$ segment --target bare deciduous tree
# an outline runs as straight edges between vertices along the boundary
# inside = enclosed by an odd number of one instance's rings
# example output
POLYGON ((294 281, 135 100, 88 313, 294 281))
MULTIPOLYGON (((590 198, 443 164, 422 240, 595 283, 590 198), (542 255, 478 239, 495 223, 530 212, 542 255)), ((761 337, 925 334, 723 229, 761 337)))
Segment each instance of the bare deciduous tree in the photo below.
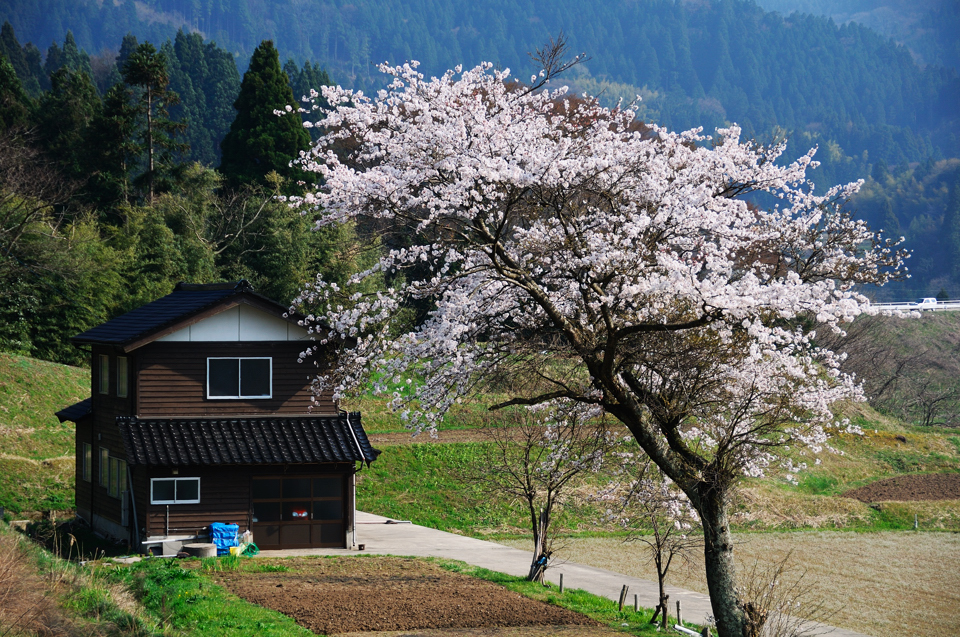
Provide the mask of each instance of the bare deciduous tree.
POLYGON ((603 419, 597 417, 596 411, 572 405, 563 405, 554 403, 534 409, 520 409, 500 412, 496 418, 489 416, 481 432, 488 444, 484 463, 475 471, 462 477, 486 484, 491 489, 523 504, 530 523, 534 548, 528 579, 542 583, 555 545, 556 519, 571 497, 571 493, 585 474, 594 475, 601 469, 608 453, 617 443, 616 438, 609 432, 603 419))
POLYGON ((688 564, 697 550, 702 550, 702 536, 698 534, 700 525, 696 512, 684 494, 649 460, 640 460, 636 464, 640 473, 631 480, 612 483, 600 495, 600 499, 611 503, 609 514, 618 521, 621 526, 631 532, 625 541, 642 543, 648 548, 647 555, 656 568, 659 588, 659 603, 650 622, 656 624, 658 615, 665 626, 668 614, 668 596, 665 589, 669 571, 675 559, 688 564))

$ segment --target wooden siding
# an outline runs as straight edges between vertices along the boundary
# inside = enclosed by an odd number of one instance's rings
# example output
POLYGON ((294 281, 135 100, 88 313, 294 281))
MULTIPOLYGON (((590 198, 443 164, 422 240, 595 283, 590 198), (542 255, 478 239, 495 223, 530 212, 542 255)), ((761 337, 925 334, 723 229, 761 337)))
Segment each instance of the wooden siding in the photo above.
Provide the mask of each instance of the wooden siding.
MULTIPOLYGON (((122 503, 121 499, 110 496, 107 487, 100 485, 100 448, 106 448, 110 456, 126 460, 126 454, 116 422, 116 416, 131 415, 136 399, 136 390, 132 372, 136 363, 136 356, 128 353, 128 397, 117 397, 116 387, 117 351, 107 347, 95 346, 92 350, 91 394, 92 398, 92 430, 89 436, 81 441, 79 427, 76 444, 78 455, 83 442, 91 442, 93 449, 92 476, 87 497, 91 503, 88 510, 92 516, 98 516, 119 524, 122 520, 122 503), (102 353, 110 356, 110 372, 109 393, 103 395, 99 391, 99 357, 102 353)), ((78 480, 78 486, 83 480, 78 480)))
POLYGON ((140 417, 171 417, 176 418, 279 414, 331 414, 337 411, 330 394, 323 395, 312 409, 310 382, 317 369, 310 363, 297 363, 297 357, 306 344, 295 342, 238 343, 189 343, 161 342, 148 345, 138 351, 136 373, 138 402, 136 415, 140 417), (272 399, 206 399, 207 357, 272 357, 272 399))
POLYGON ((96 443, 92 418, 88 416, 76 423, 75 431, 76 453, 75 498, 75 507, 89 514, 92 506, 91 497, 97 476, 91 465, 91 481, 87 482, 83 478, 83 443, 90 444, 93 451, 92 462, 96 462, 96 443))
POLYGON ((146 536, 153 537, 168 535, 191 535, 205 533, 210 523, 217 522, 238 524, 241 532, 250 528, 252 523, 251 482, 254 476, 342 474, 346 482, 354 467, 348 464, 315 465, 202 467, 180 467, 176 477, 169 468, 153 468, 138 473, 145 479, 138 481, 136 492, 138 503, 145 502, 146 515, 140 519, 140 525, 145 528, 146 536), (200 477, 200 502, 196 504, 183 504, 169 505, 169 526, 167 520, 167 505, 149 505, 149 478, 170 478, 200 477), (145 493, 141 497, 141 487, 145 493))

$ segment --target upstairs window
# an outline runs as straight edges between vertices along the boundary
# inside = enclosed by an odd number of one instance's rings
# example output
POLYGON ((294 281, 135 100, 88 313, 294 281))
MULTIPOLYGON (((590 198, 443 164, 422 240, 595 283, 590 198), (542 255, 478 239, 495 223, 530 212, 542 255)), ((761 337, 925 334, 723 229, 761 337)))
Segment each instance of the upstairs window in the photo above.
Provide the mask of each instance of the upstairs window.
POLYGON ((128 393, 128 361, 127 357, 123 357, 117 356, 117 397, 127 397, 128 393))
POLYGON ((109 356, 101 354, 99 357, 99 394, 109 394, 110 385, 109 376, 109 356))
POLYGON ((263 399, 272 397, 272 359, 268 357, 212 357, 207 359, 207 397, 213 399, 263 399))

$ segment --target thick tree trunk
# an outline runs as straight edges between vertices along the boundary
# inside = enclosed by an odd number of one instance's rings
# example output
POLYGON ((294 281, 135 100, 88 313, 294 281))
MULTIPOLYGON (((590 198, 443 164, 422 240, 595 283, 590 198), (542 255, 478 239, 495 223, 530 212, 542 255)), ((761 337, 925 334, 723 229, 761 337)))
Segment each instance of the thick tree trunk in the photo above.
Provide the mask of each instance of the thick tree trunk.
POLYGON ((700 497, 699 509, 704 535, 704 550, 707 584, 719 637, 745 637, 746 619, 735 589, 735 573, 732 538, 727 517, 725 493, 711 485, 704 485, 700 497))

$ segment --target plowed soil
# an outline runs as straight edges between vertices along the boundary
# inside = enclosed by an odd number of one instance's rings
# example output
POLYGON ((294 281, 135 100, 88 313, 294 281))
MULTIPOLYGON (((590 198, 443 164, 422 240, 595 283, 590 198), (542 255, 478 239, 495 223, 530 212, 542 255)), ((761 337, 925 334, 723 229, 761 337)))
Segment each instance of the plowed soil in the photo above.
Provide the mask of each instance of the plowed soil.
POLYGON ((945 474, 907 475, 881 480, 865 486, 842 493, 843 497, 852 498, 868 503, 891 501, 947 500, 960 499, 960 474, 945 474))
POLYGON ((433 564, 411 559, 379 558, 303 558, 275 563, 288 568, 288 572, 236 572, 223 574, 219 582, 243 599, 288 615, 309 630, 325 635, 379 631, 395 631, 405 635, 444 631, 448 634, 481 635, 532 635, 536 634, 593 635, 616 634, 588 617, 527 598, 491 583, 446 571, 433 564), (492 627, 555 627, 545 632, 535 630, 530 632, 478 630, 492 627))

